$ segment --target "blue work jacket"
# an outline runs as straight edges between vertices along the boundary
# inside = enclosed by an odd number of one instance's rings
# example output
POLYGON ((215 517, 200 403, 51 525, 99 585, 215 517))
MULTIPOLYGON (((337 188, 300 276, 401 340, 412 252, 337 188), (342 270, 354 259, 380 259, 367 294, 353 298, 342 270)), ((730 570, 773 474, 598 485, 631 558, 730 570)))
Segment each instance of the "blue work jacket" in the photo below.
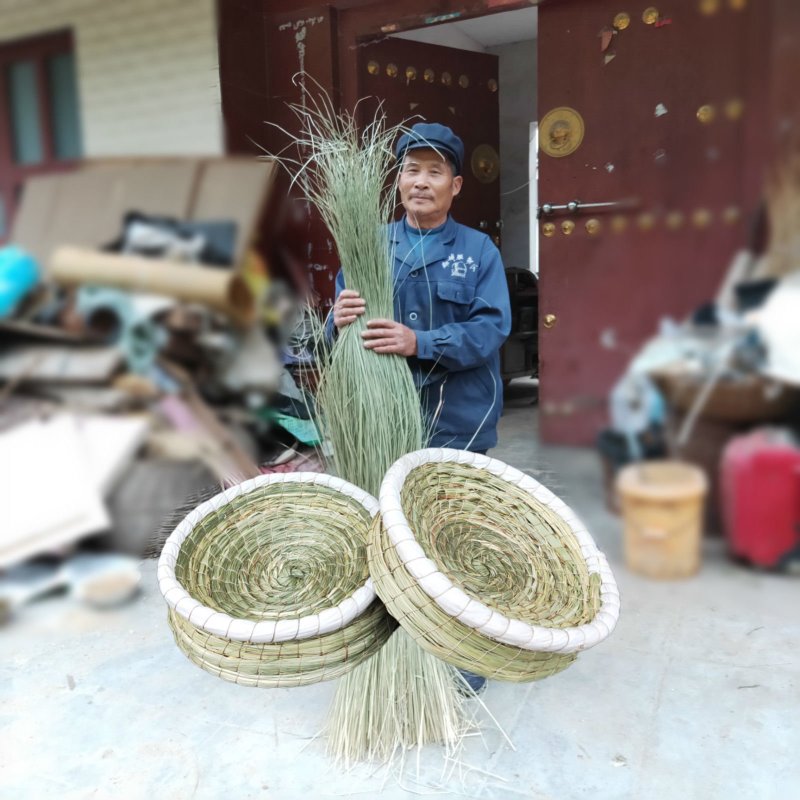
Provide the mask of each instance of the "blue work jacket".
MULTIPOLYGON (((430 445, 484 451, 497 443, 496 427, 502 410, 503 398, 499 351, 510 331, 511 317, 507 283, 500 253, 487 235, 457 223, 450 217, 441 228, 420 237, 401 220, 388 226, 393 255, 394 307, 395 319, 416 331, 418 354, 408 360, 431 431, 430 445)), ((336 279, 336 296, 345 286, 341 270, 336 279)))

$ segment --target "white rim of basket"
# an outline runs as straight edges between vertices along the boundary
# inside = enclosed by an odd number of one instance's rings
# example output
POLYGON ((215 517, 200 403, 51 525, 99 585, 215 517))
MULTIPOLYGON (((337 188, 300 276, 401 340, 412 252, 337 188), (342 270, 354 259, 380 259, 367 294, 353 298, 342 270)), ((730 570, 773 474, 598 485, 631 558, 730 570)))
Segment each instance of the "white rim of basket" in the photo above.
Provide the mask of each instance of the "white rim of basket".
POLYGON ((346 626, 365 611, 376 597, 371 578, 337 606, 325 609, 317 614, 294 619, 256 621, 237 618, 204 605, 190 596, 176 578, 175 566, 181 545, 198 522, 234 499, 265 485, 285 483, 305 483, 321 485, 339 492, 360 503, 374 519, 379 509, 377 500, 356 486, 336 477, 322 473, 301 472, 293 473, 261 475, 236 485, 216 495, 197 507, 184 518, 167 539, 159 559, 157 575, 160 590, 169 606, 192 625, 209 633, 235 641, 258 643, 276 643, 306 639, 334 632, 346 626))
POLYGON ((619 617, 620 599, 617 585, 607 560, 575 513, 560 499, 536 480, 503 462, 480 454, 445 448, 429 448, 402 456, 389 470, 382 481, 379 503, 383 523, 399 558, 424 591, 447 614, 495 641, 532 651, 571 653, 587 649, 601 642, 613 631, 619 617), (448 462, 462 464, 486 470, 497 477, 522 489, 547 506, 567 524, 576 538, 590 574, 597 573, 601 576, 601 605, 591 623, 565 628, 550 628, 508 618, 499 612, 470 597, 439 570, 437 564, 426 556, 409 525, 401 507, 401 491, 406 478, 414 469, 425 464, 448 462))

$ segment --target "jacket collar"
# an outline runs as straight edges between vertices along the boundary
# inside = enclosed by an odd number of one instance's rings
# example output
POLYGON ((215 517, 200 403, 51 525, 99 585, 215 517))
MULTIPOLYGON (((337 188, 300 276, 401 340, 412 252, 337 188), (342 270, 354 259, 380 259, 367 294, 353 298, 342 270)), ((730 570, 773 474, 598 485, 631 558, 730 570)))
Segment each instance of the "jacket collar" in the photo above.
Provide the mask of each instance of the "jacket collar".
POLYGON ((406 232, 404 220, 392 223, 390 233, 390 240, 393 244, 395 262, 399 262, 401 269, 404 265, 412 268, 428 266, 446 259, 451 251, 450 249, 456 238, 458 225, 449 214, 447 220, 442 230, 436 235, 425 241, 423 247, 414 247, 417 242, 406 232))

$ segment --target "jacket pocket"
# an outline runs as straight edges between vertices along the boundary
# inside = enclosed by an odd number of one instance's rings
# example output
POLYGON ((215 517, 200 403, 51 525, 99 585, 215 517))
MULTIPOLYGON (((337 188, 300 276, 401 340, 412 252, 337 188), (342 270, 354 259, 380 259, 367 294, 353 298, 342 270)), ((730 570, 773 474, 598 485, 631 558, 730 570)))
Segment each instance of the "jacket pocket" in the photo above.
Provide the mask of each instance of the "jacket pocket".
POLYGON ((435 310, 433 328, 448 324, 464 322, 468 320, 476 288, 465 283, 446 281, 437 283, 435 310))
POLYGON ((475 293, 475 287, 465 283, 447 282, 440 281, 437 285, 437 297, 442 300, 458 304, 467 305, 471 304, 474 299, 475 293))

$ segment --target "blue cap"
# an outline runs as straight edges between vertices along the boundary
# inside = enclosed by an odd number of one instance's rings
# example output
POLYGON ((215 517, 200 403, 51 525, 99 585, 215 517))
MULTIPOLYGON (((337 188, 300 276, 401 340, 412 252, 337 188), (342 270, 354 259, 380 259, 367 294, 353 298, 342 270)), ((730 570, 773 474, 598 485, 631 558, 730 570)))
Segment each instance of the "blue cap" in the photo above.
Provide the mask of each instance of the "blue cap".
POLYGON ((453 164, 457 175, 461 174, 464 155, 464 146, 462 141, 449 127, 436 123, 416 123, 409 132, 405 133, 398 139, 395 149, 395 154, 399 161, 410 150, 426 148, 441 151, 453 164))

